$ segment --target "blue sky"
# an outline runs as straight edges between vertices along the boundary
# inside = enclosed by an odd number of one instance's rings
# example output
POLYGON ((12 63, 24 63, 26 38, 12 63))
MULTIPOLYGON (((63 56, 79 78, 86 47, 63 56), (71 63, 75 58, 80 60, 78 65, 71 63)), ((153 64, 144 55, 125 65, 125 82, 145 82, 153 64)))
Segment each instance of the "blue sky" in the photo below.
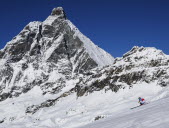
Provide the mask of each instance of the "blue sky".
POLYGON ((138 46, 155 47, 162 50, 167 54, 169 54, 169 0, 1 0, 0 3, 0 49, 4 47, 6 43, 19 33, 23 28, 27 24, 31 21, 41 21, 45 20, 50 13, 54 7, 62 6, 66 12, 67 16, 80 30, 84 34, 92 40, 96 44, 111 54, 115 57, 119 57, 129 50, 134 46, 138 46))

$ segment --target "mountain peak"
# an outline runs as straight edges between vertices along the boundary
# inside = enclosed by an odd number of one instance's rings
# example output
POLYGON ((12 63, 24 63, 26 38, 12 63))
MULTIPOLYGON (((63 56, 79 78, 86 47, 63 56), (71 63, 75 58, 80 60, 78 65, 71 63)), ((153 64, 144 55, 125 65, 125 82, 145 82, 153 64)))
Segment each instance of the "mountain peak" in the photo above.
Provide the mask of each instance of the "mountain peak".
POLYGON ((136 46, 134 46, 130 51, 123 55, 123 57, 127 57, 132 55, 133 57, 133 55, 142 56, 165 56, 165 55, 162 51, 157 49, 153 47, 146 47, 140 46, 142 47, 136 46))
POLYGON ((57 7, 58 8, 54 8, 52 11, 51 15, 54 16, 64 16, 62 17, 66 18, 66 15, 64 9, 61 7, 57 7))

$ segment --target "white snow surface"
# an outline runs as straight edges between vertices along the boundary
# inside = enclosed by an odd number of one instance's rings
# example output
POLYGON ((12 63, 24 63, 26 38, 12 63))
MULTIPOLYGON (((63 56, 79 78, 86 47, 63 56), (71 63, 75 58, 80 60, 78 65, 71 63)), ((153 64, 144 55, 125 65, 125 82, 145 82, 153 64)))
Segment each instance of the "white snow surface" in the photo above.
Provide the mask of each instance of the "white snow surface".
POLYGON ((168 119, 169 111, 169 106, 168 108, 169 102, 169 97, 165 97, 165 98, 153 102, 149 102, 148 104, 129 110, 122 111, 119 113, 112 115, 108 118, 94 123, 92 124, 81 127, 78 128, 82 128, 121 128, 168 128, 169 126, 169 117, 168 119))
MULTIPOLYGON (((169 109, 168 107, 169 103, 169 87, 163 88, 154 83, 151 84, 143 83, 135 85, 131 88, 122 89, 116 93, 109 91, 104 90, 87 95, 83 97, 77 99, 75 93, 65 98, 60 99, 54 107, 40 109, 39 111, 32 115, 26 114, 24 113, 27 106, 29 106, 32 104, 38 104, 45 100, 57 97, 57 95, 47 95, 43 96, 41 91, 37 86, 32 90, 26 94, 23 94, 19 97, 14 99, 7 99, 6 101, 0 102, 0 121, 6 115, 5 122, 0 125, 0 128, 63 128, 112 128, 112 126, 115 128, 167 128, 169 123, 169 117, 168 119, 169 109), (130 108, 138 105, 138 96, 144 97, 149 104, 140 107, 132 110, 130 108), (99 121, 94 121, 98 117, 102 117, 99 121)), ((66 84, 73 85, 74 81, 70 81, 66 84)), ((72 88, 68 86, 67 88, 72 88)))
POLYGON ((160 50, 153 47, 142 47, 134 46, 130 51, 125 54, 124 54, 122 58, 116 58, 117 60, 121 60, 116 62, 115 66, 122 65, 127 65, 132 64, 136 66, 144 65, 145 68, 146 63, 148 63, 152 61, 153 60, 161 60, 162 63, 167 60, 169 59, 169 55, 164 54, 163 51, 160 50), (134 49, 136 50, 133 50, 134 49))

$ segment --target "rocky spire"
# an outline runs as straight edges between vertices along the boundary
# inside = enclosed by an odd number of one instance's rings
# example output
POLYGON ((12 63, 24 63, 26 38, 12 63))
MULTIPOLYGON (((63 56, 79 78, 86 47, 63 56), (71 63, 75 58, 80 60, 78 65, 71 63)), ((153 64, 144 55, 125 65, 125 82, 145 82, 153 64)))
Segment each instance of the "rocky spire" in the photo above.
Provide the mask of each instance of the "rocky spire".
POLYGON ((51 15, 54 16, 60 16, 66 19, 66 15, 64 9, 61 7, 56 7, 58 8, 54 8, 52 11, 51 15))

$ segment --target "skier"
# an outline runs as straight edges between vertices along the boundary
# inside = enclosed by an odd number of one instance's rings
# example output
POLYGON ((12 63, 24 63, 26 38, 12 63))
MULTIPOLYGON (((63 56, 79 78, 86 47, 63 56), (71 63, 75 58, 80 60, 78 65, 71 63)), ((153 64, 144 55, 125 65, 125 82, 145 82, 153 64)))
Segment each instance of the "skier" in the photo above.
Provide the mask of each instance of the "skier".
POLYGON ((129 109, 134 109, 139 107, 145 104, 147 104, 147 102, 145 102, 145 99, 140 97, 138 99, 140 100, 137 102, 141 104, 138 106, 136 106, 129 109))
POLYGON ((138 103, 140 103, 140 106, 145 104, 145 99, 140 97, 137 99, 139 99, 138 103))

